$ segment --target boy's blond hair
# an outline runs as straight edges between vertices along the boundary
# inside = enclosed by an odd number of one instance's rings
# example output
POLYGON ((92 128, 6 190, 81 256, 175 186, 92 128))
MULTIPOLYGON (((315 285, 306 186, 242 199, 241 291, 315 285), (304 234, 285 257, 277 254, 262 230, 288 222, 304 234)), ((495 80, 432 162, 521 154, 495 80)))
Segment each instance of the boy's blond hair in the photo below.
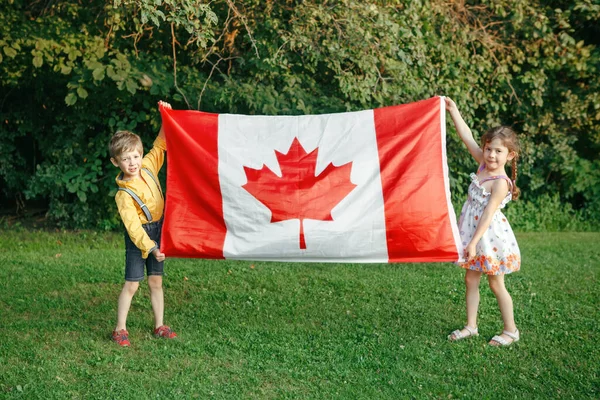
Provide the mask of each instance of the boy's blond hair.
POLYGON ((109 149, 110 157, 115 159, 125 152, 128 151, 138 150, 142 155, 143 151, 143 145, 140 137, 132 132, 124 130, 116 132, 112 137, 109 144, 109 149))

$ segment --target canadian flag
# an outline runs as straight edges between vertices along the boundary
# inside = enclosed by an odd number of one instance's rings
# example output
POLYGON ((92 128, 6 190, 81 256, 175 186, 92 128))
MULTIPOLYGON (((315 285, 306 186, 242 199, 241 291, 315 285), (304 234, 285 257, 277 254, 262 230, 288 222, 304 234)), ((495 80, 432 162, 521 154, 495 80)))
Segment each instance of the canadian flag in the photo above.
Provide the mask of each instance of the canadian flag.
POLYGON ((462 250, 450 197, 445 145, 445 113, 443 97, 435 97, 424 101, 372 110, 332 114, 296 116, 253 116, 161 109, 168 150, 166 201, 161 250, 169 257, 327 262, 426 262, 459 261, 462 250))

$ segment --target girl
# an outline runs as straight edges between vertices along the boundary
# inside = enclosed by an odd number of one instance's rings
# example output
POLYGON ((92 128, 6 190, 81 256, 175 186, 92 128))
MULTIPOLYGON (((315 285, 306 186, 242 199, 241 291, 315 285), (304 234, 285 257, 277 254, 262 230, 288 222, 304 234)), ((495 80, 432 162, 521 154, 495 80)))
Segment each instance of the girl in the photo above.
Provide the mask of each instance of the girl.
POLYGON ((460 265, 466 269, 465 281, 466 287, 467 325, 461 330, 456 330, 448 336, 448 340, 455 341, 478 335, 477 322, 477 314, 480 297, 479 286, 481 275, 486 274, 491 288, 498 302, 504 325, 503 333, 492 338, 489 344, 496 346, 506 346, 518 341, 520 336, 514 320, 512 299, 504 284, 504 275, 520 270, 520 252, 513 232, 506 218, 500 210, 512 199, 517 199, 520 192, 516 185, 517 168, 516 164, 519 148, 518 140, 514 131, 507 127, 502 126, 491 129, 481 137, 481 149, 474 139, 471 131, 463 119, 454 101, 445 97, 445 103, 455 125, 457 132, 471 154, 479 165, 477 174, 471 174, 472 182, 468 190, 468 198, 463 207, 459 221, 459 229, 462 242, 465 247, 465 262, 460 265), (505 164, 511 161, 512 180, 505 175, 505 164))

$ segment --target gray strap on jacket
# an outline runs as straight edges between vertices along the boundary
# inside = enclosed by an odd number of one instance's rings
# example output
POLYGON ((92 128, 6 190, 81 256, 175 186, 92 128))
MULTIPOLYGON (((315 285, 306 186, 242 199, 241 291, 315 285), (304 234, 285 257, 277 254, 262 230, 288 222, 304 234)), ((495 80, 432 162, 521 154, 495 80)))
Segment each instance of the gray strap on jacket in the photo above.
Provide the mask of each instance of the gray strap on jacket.
POLYGON ((148 208, 142 201, 131 189, 118 187, 119 192, 120 191, 124 191, 130 195, 138 204, 144 213, 149 223, 152 222, 152 217, 150 212, 148 208))
POLYGON ((142 168, 142 170, 147 171, 145 172, 149 175, 156 185, 162 198, 163 197, 164 198, 161 187, 157 179, 148 168, 142 168))

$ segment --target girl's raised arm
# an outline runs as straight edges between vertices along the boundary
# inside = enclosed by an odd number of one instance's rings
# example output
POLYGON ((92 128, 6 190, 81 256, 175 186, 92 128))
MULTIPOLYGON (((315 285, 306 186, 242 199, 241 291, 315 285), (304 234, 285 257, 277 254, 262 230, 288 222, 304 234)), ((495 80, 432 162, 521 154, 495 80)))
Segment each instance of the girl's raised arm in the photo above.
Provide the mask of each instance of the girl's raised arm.
POLYGON ((452 99, 445 97, 445 103, 447 111, 449 112, 451 116, 458 134, 475 160, 476 160, 479 166, 483 163, 483 152, 475 140, 471 131, 462 117, 455 103, 452 99))

